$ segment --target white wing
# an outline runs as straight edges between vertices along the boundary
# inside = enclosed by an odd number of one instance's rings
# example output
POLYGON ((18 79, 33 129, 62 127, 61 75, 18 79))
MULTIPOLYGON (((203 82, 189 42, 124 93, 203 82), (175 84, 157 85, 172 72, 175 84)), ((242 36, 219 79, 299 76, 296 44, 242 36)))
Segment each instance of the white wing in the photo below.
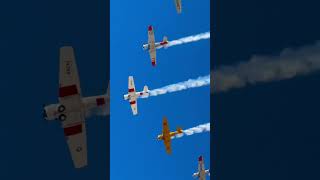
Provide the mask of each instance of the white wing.
POLYGON ((59 118, 62 122, 62 127, 64 128, 64 132, 74 165, 78 169, 87 165, 87 152, 86 131, 84 114, 82 105, 80 83, 76 64, 74 54, 73 47, 62 47, 60 50, 60 61, 59 84, 59 97, 60 107, 59 118))
POLYGON ((156 55, 155 40, 154 31, 152 26, 149 26, 148 29, 148 36, 149 52, 152 64, 154 67, 156 64, 156 55))
POLYGON ((81 97, 81 91, 79 77, 77 67, 75 60, 74 52, 73 48, 69 46, 65 46, 65 47, 60 48, 60 58, 59 87, 61 88, 65 88, 65 89, 64 93, 60 91, 60 97, 63 96, 61 97, 67 96, 73 93, 78 93, 81 97))
MULTIPOLYGON (((69 125, 64 127, 64 133, 69 149, 75 168, 81 168, 87 165, 87 144, 86 129, 85 122, 83 121, 76 124, 69 125)), ((71 118, 79 118, 83 120, 85 119, 80 117, 80 113, 71 113, 66 115, 70 117, 71 118)))
POLYGON ((134 82, 133 76, 129 76, 128 81, 128 93, 131 94, 136 92, 134 82))
POLYGON ((132 111, 133 115, 137 115, 138 111, 137 106, 137 102, 135 98, 131 100, 130 99, 130 104, 132 111))
POLYGON ((175 4, 177 12, 178 13, 180 14, 182 10, 181 4, 181 0, 175 0, 175 4))

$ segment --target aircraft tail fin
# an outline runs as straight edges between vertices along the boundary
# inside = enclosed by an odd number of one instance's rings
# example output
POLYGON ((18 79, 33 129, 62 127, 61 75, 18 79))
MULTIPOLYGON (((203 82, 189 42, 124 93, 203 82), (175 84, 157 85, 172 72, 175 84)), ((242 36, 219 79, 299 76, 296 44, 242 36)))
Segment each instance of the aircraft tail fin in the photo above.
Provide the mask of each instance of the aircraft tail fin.
POLYGON ((148 86, 145 85, 143 89, 144 92, 148 92, 149 91, 148 86))
POLYGON ((169 42, 167 36, 165 36, 163 37, 163 41, 165 44, 163 46, 165 49, 168 48, 168 44, 169 42))
POLYGON ((183 133, 183 131, 181 127, 179 127, 178 126, 177 131, 179 134, 182 133, 183 133))
POLYGON ((164 36, 163 38, 163 42, 168 42, 168 40, 167 36, 164 36))
POLYGON ((110 81, 109 81, 107 90, 106 95, 108 97, 110 97, 110 81))

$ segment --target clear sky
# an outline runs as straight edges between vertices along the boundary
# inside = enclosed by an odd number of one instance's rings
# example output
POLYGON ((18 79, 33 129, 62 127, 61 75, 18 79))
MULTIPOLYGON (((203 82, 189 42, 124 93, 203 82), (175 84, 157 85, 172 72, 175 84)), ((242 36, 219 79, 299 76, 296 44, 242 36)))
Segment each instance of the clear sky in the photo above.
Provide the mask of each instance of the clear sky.
POLYGON ((154 1, 121 1, 111 0, 111 32, 111 75, 111 139, 111 179, 184 179, 192 179, 192 175, 197 169, 197 157, 203 154, 208 168, 210 167, 210 133, 203 133, 172 140, 172 155, 166 155, 163 142, 156 140, 157 135, 161 133, 163 115, 168 118, 170 129, 175 131, 178 125, 185 129, 193 127, 210 121, 210 101, 209 86, 143 99, 138 99, 138 116, 133 116, 128 102, 123 100, 123 96, 128 90, 128 76, 133 75, 137 91, 141 91, 144 85, 148 85, 152 89, 198 77, 208 75, 210 70, 210 41, 206 40, 163 49, 157 50, 157 67, 152 67, 148 52, 142 50, 142 44, 147 43, 147 28, 149 24, 154 26, 156 41, 161 41, 164 35, 168 36, 169 41, 191 35, 210 31, 210 1, 206 0, 201 3, 189 1, 182 1, 182 15, 177 15, 173 0, 165 1, 158 0, 154 1))

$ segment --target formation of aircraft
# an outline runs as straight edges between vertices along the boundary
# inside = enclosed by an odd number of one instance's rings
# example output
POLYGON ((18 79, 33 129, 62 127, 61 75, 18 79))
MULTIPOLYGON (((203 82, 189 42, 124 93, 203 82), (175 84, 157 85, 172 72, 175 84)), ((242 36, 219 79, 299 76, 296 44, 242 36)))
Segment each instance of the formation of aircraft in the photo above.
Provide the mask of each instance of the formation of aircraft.
POLYGON ((156 49, 162 48, 162 47, 166 48, 169 42, 167 37, 165 36, 163 37, 163 41, 159 42, 155 42, 154 30, 152 26, 150 24, 148 27, 148 44, 144 44, 143 47, 144 50, 148 50, 151 60, 152 66, 156 66, 156 49))
POLYGON ((210 172, 209 169, 205 170, 205 168, 203 156, 199 156, 198 161, 198 172, 194 173, 193 176, 194 178, 198 178, 200 180, 206 180, 206 175, 210 176, 210 172))
POLYGON ((183 133, 183 130, 181 128, 177 128, 177 131, 171 132, 170 131, 168 121, 166 117, 163 117, 163 123, 162 123, 163 125, 162 134, 158 135, 157 138, 159 140, 163 140, 165 146, 166 152, 167 154, 171 154, 172 153, 171 146, 171 137, 175 136, 175 135, 183 133))
POLYGON ((128 81, 128 94, 126 94, 124 95, 124 99, 129 101, 132 111, 133 115, 137 115, 138 113, 137 103, 137 99, 140 97, 145 97, 143 98, 149 97, 149 93, 148 86, 145 85, 143 89, 144 90, 140 92, 136 92, 133 76, 129 76, 128 81))
POLYGON ((181 0, 174 0, 175 2, 176 9, 178 14, 180 14, 182 10, 181 4, 181 0))
POLYGON ((49 121, 58 120, 61 122, 64 133, 75 168, 81 168, 87 165, 87 142, 86 133, 85 118, 91 114, 91 111, 97 108, 101 108, 105 110, 109 114, 110 97, 109 86, 106 94, 96 96, 86 97, 82 97, 79 78, 73 47, 66 46, 61 48, 60 49, 60 61, 59 84, 59 96, 58 98, 59 102, 55 104, 44 105, 43 114, 44 119, 49 121))

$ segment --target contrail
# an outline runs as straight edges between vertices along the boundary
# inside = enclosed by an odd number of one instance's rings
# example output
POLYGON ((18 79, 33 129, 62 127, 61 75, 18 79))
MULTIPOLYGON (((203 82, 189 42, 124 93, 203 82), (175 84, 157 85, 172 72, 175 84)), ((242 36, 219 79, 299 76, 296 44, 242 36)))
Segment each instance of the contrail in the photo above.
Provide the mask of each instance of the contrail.
POLYGON ((174 136, 171 137, 171 139, 178 138, 180 138, 184 136, 184 135, 189 136, 195 134, 207 132, 210 132, 210 123, 206 123, 206 124, 199 125, 195 127, 184 130, 183 129, 183 133, 182 134, 178 134, 174 136))
MULTIPOLYGON (((169 47, 183 44, 199 41, 199 40, 210 39, 210 32, 204 32, 206 33, 202 33, 195 35, 189 36, 175 40, 169 41, 168 45, 165 47, 169 47)), ((161 46, 156 49, 158 49, 162 48, 162 46, 161 46)))
POLYGON ((206 75, 208 76, 199 77, 196 79, 190 79, 186 81, 177 83, 162 87, 163 88, 154 89, 149 91, 150 96, 156 96, 165 94, 175 92, 184 90, 192 88, 200 87, 210 85, 210 75, 206 75))
POLYGON ((310 45, 298 48, 289 48, 285 49, 277 56, 254 56, 247 62, 242 62, 236 65, 232 66, 223 66, 214 71, 210 74, 213 76, 213 83, 211 83, 211 92, 222 92, 227 91, 234 88, 240 88, 245 87, 249 85, 253 85, 260 82, 266 82, 277 81, 281 80, 290 79, 300 75, 304 75, 320 70, 320 41, 317 41, 314 45, 310 45))

